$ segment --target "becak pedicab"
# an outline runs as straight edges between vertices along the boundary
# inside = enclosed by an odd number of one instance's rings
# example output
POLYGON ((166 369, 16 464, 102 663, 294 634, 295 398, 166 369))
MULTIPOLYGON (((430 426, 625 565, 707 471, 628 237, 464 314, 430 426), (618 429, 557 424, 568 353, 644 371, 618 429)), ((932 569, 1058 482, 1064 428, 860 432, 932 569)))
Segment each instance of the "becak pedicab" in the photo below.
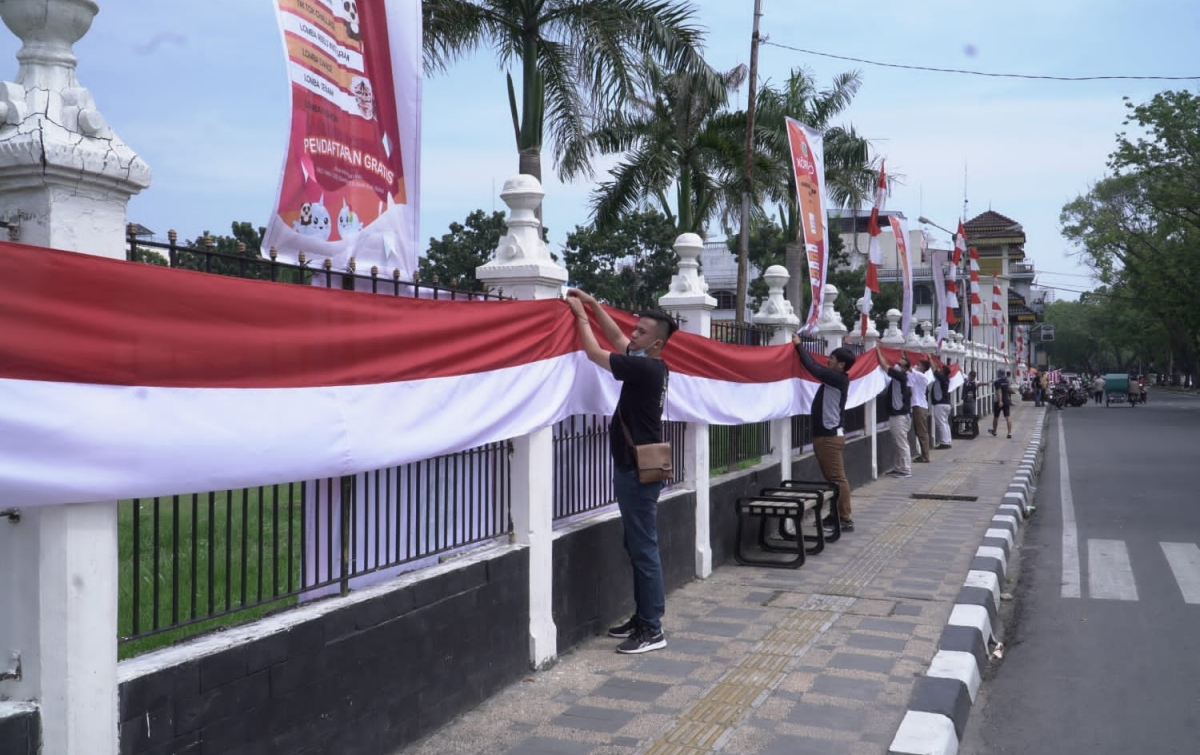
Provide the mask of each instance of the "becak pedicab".
POLYGON ((1116 373, 1105 375, 1105 405, 1127 403, 1134 407, 1139 399, 1140 393, 1136 381, 1130 379, 1127 374, 1116 373))

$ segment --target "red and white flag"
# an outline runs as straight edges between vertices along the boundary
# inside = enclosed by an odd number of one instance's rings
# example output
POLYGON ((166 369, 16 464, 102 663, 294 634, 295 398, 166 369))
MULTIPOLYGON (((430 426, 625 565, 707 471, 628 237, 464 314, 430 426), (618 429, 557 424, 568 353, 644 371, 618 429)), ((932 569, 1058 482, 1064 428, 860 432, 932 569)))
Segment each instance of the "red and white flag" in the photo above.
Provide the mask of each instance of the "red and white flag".
MULTIPOLYGON (((611 414, 621 385, 585 357, 569 308, 559 301, 433 301, 225 277, 0 242, 0 322, 20 324, 0 331, 0 491, 19 506, 92 502, 227 489, 354 474, 408 463, 523 435, 574 414, 611 414)), ((733 425, 806 414, 820 384, 802 369, 792 346, 734 346, 679 331, 663 354, 672 374, 665 412, 666 419, 733 425)), ((852 371, 847 408, 872 401, 884 386, 884 374, 873 360, 859 359, 852 371)), ((632 330, 635 316, 614 310, 618 324, 632 330)))
POLYGON ((983 325, 983 317, 979 275, 979 261, 978 252, 973 248, 969 248, 969 291, 971 311, 971 323, 974 328, 983 325))
POLYGON ((422 8, 418 0, 358 0, 354 2, 275 0, 276 14, 284 46, 290 83, 291 123, 275 209, 268 222, 262 249, 264 257, 274 248, 280 260, 295 262, 301 252, 310 260, 328 260, 340 271, 354 258, 360 270, 376 267, 389 278, 398 270, 400 278, 411 281, 415 277, 419 245, 419 198, 422 8))
POLYGON ((885 163, 881 165, 875 192, 874 202, 867 227, 869 237, 866 276, 860 327, 861 331, 861 338, 865 339, 869 324, 869 314, 872 304, 872 292, 879 292, 878 270, 882 265, 882 253, 878 238, 882 232, 879 223, 879 215, 884 209, 887 192, 885 163))
POLYGON ((825 213, 826 200, 822 133, 791 118, 785 120, 797 191, 797 198, 807 257, 811 296, 810 308, 805 323, 806 328, 815 326, 821 314, 828 269, 828 251, 829 247, 827 221, 825 213))

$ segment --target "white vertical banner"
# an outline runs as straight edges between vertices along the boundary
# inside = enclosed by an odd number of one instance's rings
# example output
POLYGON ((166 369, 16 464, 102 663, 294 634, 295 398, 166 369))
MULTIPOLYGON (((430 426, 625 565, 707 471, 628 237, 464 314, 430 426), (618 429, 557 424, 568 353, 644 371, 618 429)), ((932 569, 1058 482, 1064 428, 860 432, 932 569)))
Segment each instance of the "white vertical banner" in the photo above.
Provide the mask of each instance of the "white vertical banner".
POLYGON ((826 202, 823 151, 823 137, 821 133, 789 117, 786 122, 793 168, 796 183, 799 217, 804 236, 811 294, 811 304, 805 326, 815 326, 822 309, 828 266, 828 232, 825 211, 826 202))
POLYGON ((935 292, 935 311, 939 323, 937 330, 937 340, 939 352, 942 344, 949 332, 949 324, 948 319, 951 314, 951 310, 948 304, 944 268, 948 260, 948 252, 944 250, 933 250, 930 256, 930 260, 935 292))
POLYGON ((896 216, 890 216, 889 219, 895 239, 899 265, 902 274, 903 296, 901 330, 906 339, 910 334, 913 322, 913 312, 914 306, 912 253, 908 246, 907 228, 904 220, 896 216))
POLYGON ((314 263, 330 260, 336 270, 345 269, 352 257, 361 271, 376 267, 389 278, 399 269, 401 279, 411 280, 416 270, 419 242, 419 173, 422 25, 420 0, 274 0, 287 62, 291 96, 291 128, 274 211, 268 221, 262 252, 266 256, 273 247, 281 260, 295 262, 301 252, 314 263))

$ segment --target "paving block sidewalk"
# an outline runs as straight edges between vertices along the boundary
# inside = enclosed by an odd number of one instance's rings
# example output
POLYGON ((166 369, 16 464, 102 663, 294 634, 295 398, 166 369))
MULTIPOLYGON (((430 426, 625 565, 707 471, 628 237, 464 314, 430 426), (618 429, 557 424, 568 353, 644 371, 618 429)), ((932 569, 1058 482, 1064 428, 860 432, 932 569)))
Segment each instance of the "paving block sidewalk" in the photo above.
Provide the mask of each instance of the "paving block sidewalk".
POLYGON ((669 645, 663 650, 632 656, 614 653, 617 640, 599 636, 563 656, 552 668, 534 673, 432 735, 394 755, 766 755, 878 755, 885 753, 905 714, 916 680, 925 673, 975 554, 1030 439, 1039 410, 1020 403, 1013 410, 1014 439, 982 434, 974 440, 956 440, 952 449, 933 452, 932 464, 915 464, 912 479, 883 478, 853 491, 856 529, 796 570, 726 565, 668 595, 664 625, 669 645))

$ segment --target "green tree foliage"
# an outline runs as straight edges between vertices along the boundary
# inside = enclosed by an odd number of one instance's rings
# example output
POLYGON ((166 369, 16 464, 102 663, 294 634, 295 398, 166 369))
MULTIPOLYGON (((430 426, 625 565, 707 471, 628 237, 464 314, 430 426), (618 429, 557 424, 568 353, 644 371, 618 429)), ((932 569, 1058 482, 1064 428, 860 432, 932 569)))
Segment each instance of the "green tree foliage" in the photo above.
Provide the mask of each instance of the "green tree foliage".
POLYGON ((1043 345, 1050 363, 1056 367, 1089 374, 1167 372, 1171 370, 1168 345, 1169 333, 1163 322, 1148 314, 1139 301, 1127 297, 1122 289, 1099 288, 1095 291, 1083 294, 1078 302, 1058 301, 1046 307, 1045 322, 1054 325, 1056 339, 1043 345))
POLYGON ((133 251, 131 259, 132 261, 159 266, 169 266, 169 259, 161 253, 155 250, 142 247, 136 247, 133 251))
MULTIPOLYGON (((594 222, 599 229, 609 227, 622 214, 652 201, 674 224, 678 233, 692 232, 704 235, 706 224, 731 191, 730 185, 737 175, 741 151, 738 129, 724 110, 733 91, 745 80, 746 70, 743 65, 719 75, 725 88, 715 92, 710 88, 711 73, 672 73, 652 64, 647 67, 642 93, 629 102, 625 111, 608 115, 588 139, 603 154, 624 154, 626 158, 611 171, 612 179, 601 184, 593 196, 594 222)), ((746 120, 742 117, 740 134, 744 134, 746 120)))
POLYGON ((1200 98, 1185 91, 1167 91, 1142 105, 1126 104, 1130 112, 1125 125, 1136 125, 1142 134, 1135 139, 1121 133, 1109 163, 1113 175, 1095 183, 1090 191, 1064 206, 1060 218, 1063 235, 1074 244, 1076 254, 1093 269, 1104 283, 1121 293, 1134 309, 1165 324, 1170 351, 1181 371, 1195 375, 1196 356, 1200 348, 1200 306, 1194 293, 1200 290, 1200 98))
POLYGON ((596 296, 600 300, 629 310, 658 308, 658 300, 667 290, 678 263, 672 247, 677 236, 673 223, 662 213, 652 210, 622 215, 615 226, 602 233, 591 227, 578 226, 567 238, 564 255, 571 284, 596 296))
MULTIPOLYGON (((508 79, 508 94, 519 155, 519 172, 541 178, 541 153, 544 131, 549 130, 560 175, 590 174, 589 151, 583 140, 596 113, 616 111, 635 91, 642 62, 652 59, 669 71, 692 72, 711 71, 700 55, 701 32, 693 22, 695 12, 691 4, 672 0, 426 0, 422 2, 425 70, 439 71, 484 46, 491 46, 502 69, 521 62, 520 102, 511 74, 508 79)), ((715 92, 721 85, 714 75, 711 85, 715 92)))
POLYGON ((419 276, 422 281, 432 282, 436 279, 440 285, 467 291, 482 290, 482 285, 475 277, 475 269, 490 261, 501 239, 507 232, 506 215, 498 210, 488 215, 481 208, 470 213, 464 223, 452 222, 448 232, 439 239, 430 238, 428 249, 425 256, 419 260, 419 276))

